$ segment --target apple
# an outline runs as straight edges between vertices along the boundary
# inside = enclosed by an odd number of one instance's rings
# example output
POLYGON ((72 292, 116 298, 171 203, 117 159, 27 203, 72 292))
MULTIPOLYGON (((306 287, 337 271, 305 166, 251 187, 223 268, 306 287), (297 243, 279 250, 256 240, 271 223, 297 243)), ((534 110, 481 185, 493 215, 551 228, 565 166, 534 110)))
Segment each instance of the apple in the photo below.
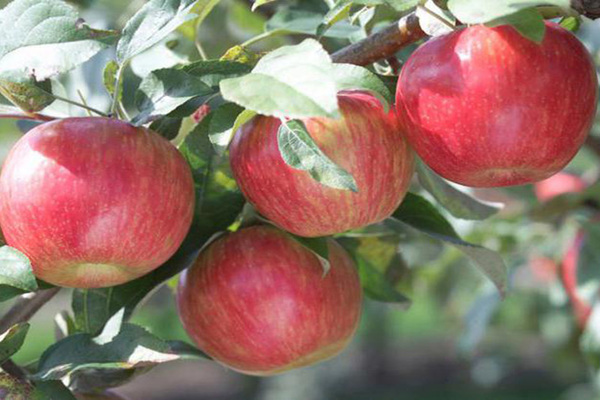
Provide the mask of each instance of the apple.
POLYGON ((324 236, 362 227, 385 219, 398 207, 408 189, 414 169, 413 154, 404 138, 404 133, 393 111, 386 113, 378 100, 369 94, 362 92, 341 92, 338 97, 342 118, 338 120, 325 118, 311 118, 303 120, 309 133, 320 149, 335 163, 353 175, 358 187, 358 192, 327 187, 312 178, 309 172, 293 168, 285 163, 278 148, 277 132, 281 124, 279 119, 260 116, 247 123, 236 133, 230 148, 230 158, 233 174, 242 192, 260 213, 282 228, 297 235, 309 237, 324 236))
POLYGON ((540 45, 522 36, 511 26, 488 27, 477 25, 429 40, 413 53, 402 69, 398 82, 396 100, 398 112, 407 132, 409 142, 424 162, 444 178, 463 185, 474 187, 497 187, 532 183, 549 177, 562 169, 574 156, 585 140, 593 122, 598 98, 598 81, 594 65, 588 52, 577 38, 555 23, 546 22, 546 35, 540 45))
POLYGON ((34 389, 33 386, 26 382, 20 381, 16 378, 6 373, 0 373, 0 399, 7 400, 31 400, 34 389))
POLYGON ((135 127, 117 119, 89 117, 58 120, 42 124, 28 132, 11 150, 0 176, 0 223, 8 244, 29 256, 36 277, 55 285, 80 288, 94 288, 118 285, 142 276, 165 262, 181 244, 191 224, 194 206, 194 186, 190 169, 183 157, 168 141, 148 129, 135 127))
POLYGON ((545 202, 550 200, 553 198, 563 194, 572 193, 578 193, 584 191, 587 186, 586 182, 578 176, 563 172, 560 172, 548 178, 534 184, 534 191, 537 198, 540 202, 545 202))
POLYGON ((326 275, 317 256, 285 232, 271 226, 253 226, 219 238, 202 251, 194 265, 181 276, 177 293, 178 310, 185 329, 203 351, 225 366, 246 374, 267 376, 310 365, 334 356, 343 350, 350 341, 357 328, 361 313, 362 291, 356 268, 348 254, 333 239, 328 239, 330 269, 326 275))
POLYGON ((592 312, 592 307, 590 303, 580 292, 578 288, 578 265, 580 252, 585 242, 585 235, 583 231, 579 231, 567 251, 563 259, 561 271, 561 280, 572 306, 575 317, 578 324, 582 330, 586 325, 588 320, 592 312))

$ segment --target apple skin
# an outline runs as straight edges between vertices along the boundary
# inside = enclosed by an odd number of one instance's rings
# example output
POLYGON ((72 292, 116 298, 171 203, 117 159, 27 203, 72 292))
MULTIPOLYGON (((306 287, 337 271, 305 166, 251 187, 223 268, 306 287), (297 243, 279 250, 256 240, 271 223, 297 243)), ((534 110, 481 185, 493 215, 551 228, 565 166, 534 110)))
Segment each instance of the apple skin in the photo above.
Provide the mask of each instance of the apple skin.
POLYGON ((55 285, 80 288, 94 288, 118 285, 146 274, 166 261, 179 247, 190 227, 194 208, 194 186, 190 168, 174 146, 154 132, 113 119, 91 118, 71 118, 45 123, 28 132, 11 150, 0 176, 0 223, 8 244, 29 256, 36 277, 55 285))
POLYGON ((560 172, 540 182, 535 183, 534 188, 535 195, 540 202, 545 202, 563 194, 572 193, 578 193, 584 191, 587 186, 586 182, 578 176, 563 172, 560 172))
POLYGON ((217 239, 202 252, 194 265, 181 276, 177 294, 178 310, 185 329, 203 351, 225 366, 246 374, 267 376, 310 365, 332 357, 342 351, 351 340, 357 328, 361 313, 362 291, 356 267, 347 253, 333 240, 329 239, 329 256, 331 267, 326 276, 317 257, 288 234, 272 226, 253 226, 217 239))
POLYGON ((561 280, 572 306, 576 321, 581 329, 585 328, 588 320, 592 312, 592 307, 586 299, 581 296, 578 290, 578 268, 579 256, 586 239, 584 231, 579 231, 564 256, 561 268, 561 280))
POLYGON ((405 139, 403 132, 393 111, 386 113, 378 100, 369 94, 362 92, 341 92, 338 97, 342 118, 338 120, 323 118, 311 118, 303 121, 316 144, 332 161, 352 174, 357 183, 358 193, 327 187, 314 180, 307 171, 295 169, 286 164, 278 150, 277 135, 281 122, 275 118, 259 116, 243 126, 236 134, 230 148, 230 157, 233 174, 242 192, 260 213, 282 228, 297 235, 308 237, 324 236, 358 228, 384 220, 398 207, 407 192, 414 170, 414 156, 405 139))
POLYGON ((541 46, 523 37, 511 26, 488 27, 477 25, 430 40, 418 48, 404 65, 399 78, 396 97, 397 109, 406 129, 409 142, 423 161, 444 178, 463 185, 474 187, 496 187, 525 184, 542 180, 561 170, 575 155, 585 140, 593 122, 598 99, 598 83, 594 64, 586 49, 576 37, 555 23, 546 22, 546 34, 541 46))

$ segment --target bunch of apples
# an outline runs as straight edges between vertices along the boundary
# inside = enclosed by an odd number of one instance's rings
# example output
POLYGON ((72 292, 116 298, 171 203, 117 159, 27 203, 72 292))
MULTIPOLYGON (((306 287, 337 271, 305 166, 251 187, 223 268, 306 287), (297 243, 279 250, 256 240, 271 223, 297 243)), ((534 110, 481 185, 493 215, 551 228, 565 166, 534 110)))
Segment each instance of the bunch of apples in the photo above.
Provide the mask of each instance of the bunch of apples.
MULTIPOLYGON (((556 174, 575 156, 591 128, 598 97, 597 79, 592 60, 582 44, 570 33, 553 23, 547 23, 547 32, 541 45, 528 40, 510 26, 471 26, 426 42, 417 49, 402 69, 397 86, 396 107, 387 113, 376 98, 363 92, 341 92, 338 96, 341 119, 310 118, 303 121, 314 142, 331 160, 354 176, 358 192, 325 187, 305 172, 286 165, 278 149, 277 134, 281 121, 260 115, 238 130, 229 150, 232 172, 244 196, 271 224, 251 226, 223 235, 203 249, 194 265, 181 276, 178 292, 178 309, 185 328, 202 350, 227 367, 249 374, 270 375, 318 362, 339 353, 350 341, 360 321, 362 292, 356 267, 350 255, 332 239, 328 239, 330 270, 325 274, 319 257, 292 236, 324 237, 379 222, 390 216, 403 200, 414 172, 414 151, 443 178, 471 187, 494 187, 532 183, 556 174)), ((176 148, 152 131, 108 118, 70 118, 41 125, 28 132, 11 151, 0 176, 0 221, 7 243, 27 255, 38 278, 65 287, 96 288, 121 284, 148 273, 166 261, 181 244, 191 224, 194 207, 194 185, 190 169, 176 148)))

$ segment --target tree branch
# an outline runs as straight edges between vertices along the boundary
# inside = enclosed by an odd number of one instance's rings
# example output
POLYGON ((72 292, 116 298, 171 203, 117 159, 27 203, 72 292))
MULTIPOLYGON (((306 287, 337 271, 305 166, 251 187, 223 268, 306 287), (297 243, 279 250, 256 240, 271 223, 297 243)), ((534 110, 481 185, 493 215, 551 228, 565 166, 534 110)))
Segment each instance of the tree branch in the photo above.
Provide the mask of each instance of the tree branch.
POLYGON ((17 323, 26 322, 47 302, 51 299, 59 292, 60 288, 55 288, 39 291, 32 294, 21 296, 8 312, 0 319, 0 333, 4 332, 17 323))
POLYGON ((35 113, 36 114, 29 114, 21 113, 23 114, 15 113, 11 113, 9 114, 0 114, 0 118, 5 119, 13 119, 26 120, 43 121, 45 122, 54 120, 57 118, 49 116, 35 113))
POLYGON ((587 17, 592 19, 596 19, 600 18, 600 0, 572 0, 571 3, 573 8, 579 12, 587 17))
POLYGON ((358 42, 344 48, 338 51, 332 55, 333 61, 337 63, 347 63, 364 66, 392 56, 402 48, 427 36, 420 27, 418 18, 414 12, 403 17, 395 23, 372 35, 358 42))

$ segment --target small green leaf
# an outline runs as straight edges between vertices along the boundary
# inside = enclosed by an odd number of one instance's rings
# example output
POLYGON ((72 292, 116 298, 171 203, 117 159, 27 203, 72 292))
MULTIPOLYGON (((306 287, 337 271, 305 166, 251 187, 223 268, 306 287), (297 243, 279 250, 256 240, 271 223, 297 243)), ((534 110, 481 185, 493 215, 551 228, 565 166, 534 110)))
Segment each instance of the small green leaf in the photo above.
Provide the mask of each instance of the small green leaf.
POLYGON ((491 21, 486 24, 488 26, 493 27, 501 25, 511 25, 524 37, 537 43, 541 43, 545 35, 546 27, 542 16, 534 7, 529 9, 524 9, 517 12, 491 21))
POLYGON ((239 115, 243 112, 244 109, 233 103, 226 103, 215 110, 209 124, 209 138, 218 154, 224 154, 228 147, 233 135, 233 128, 239 115))
POLYGON ((122 33, 122 36, 117 45, 117 61, 122 64, 134 56, 148 49, 159 42, 185 22, 192 19, 196 18, 196 15, 190 13, 198 0, 150 0, 128 21, 122 33))
POLYGON ((334 77, 338 91, 347 90, 359 90, 366 91, 370 93, 380 100, 386 112, 389 111, 390 105, 393 101, 393 97, 386 85, 380 80, 376 74, 363 67, 347 64, 334 64, 332 73, 334 77))
POLYGON ((330 271, 331 265, 329 259, 329 253, 328 242, 330 239, 326 237, 307 238, 294 235, 291 235, 294 239, 300 243, 306 248, 312 252, 319 260, 324 270, 323 277, 330 271))
POLYGON ((0 301, 5 301, 13 297, 20 295, 24 293, 36 291, 38 287, 35 277, 32 271, 30 262, 27 257, 17 250, 8 246, 1 246, 0 251, 0 301))
POLYGON ((155 70, 149 75, 145 77, 136 93, 136 105, 140 112, 131 122, 136 125, 142 125, 160 116, 166 115, 189 100, 198 97, 204 96, 213 93, 213 89, 209 86, 201 79, 190 74, 182 70, 173 68, 155 70))
POLYGON ((199 0, 190 12, 198 16, 197 17, 186 22, 178 28, 178 32, 182 33, 186 38, 192 42, 196 40, 197 29, 202 23, 214 8, 221 0, 199 0))
POLYGON ((488 203, 478 200, 455 188, 421 162, 419 162, 417 168, 417 172, 419 180, 424 189, 428 191, 439 203, 455 217, 470 220, 483 220, 497 213, 502 207, 502 205, 488 203))
POLYGON ((286 163, 293 168, 306 171, 317 181, 326 186, 337 189, 350 190, 354 192, 358 192, 358 188, 355 180, 351 174, 340 167, 328 158, 319 148, 313 140, 302 122, 297 120, 282 122, 277 135, 278 145, 282 157, 286 163))
POLYGON ((298 45, 282 47, 270 53, 261 59, 251 73, 243 77, 223 80, 220 85, 222 95, 225 99, 266 116, 297 118, 320 116, 338 118, 339 114, 337 99, 337 89, 332 70, 332 64, 330 56, 316 40, 308 39, 298 45))
POLYGON ((151 366, 179 359, 178 355, 171 352, 170 346, 141 327, 133 324, 123 324, 119 332, 108 340, 103 340, 86 333, 72 335, 61 340, 48 348, 43 354, 39 362, 38 372, 34 375, 34 379, 43 381, 67 378, 75 378, 78 374, 99 369, 122 370, 127 370, 151 366))
POLYGON ((496 0, 492 1, 470 0, 449 0, 447 5, 449 9, 459 21, 465 24, 474 24, 487 23, 529 8, 546 5, 559 7, 565 10, 570 10, 570 0, 496 0))
POLYGON ((580 17, 570 16, 569 17, 565 17, 561 19, 560 24, 562 27, 572 32, 576 32, 578 31, 580 27, 582 22, 580 17))
POLYGON ((252 6, 251 10, 254 11, 259 7, 266 4, 276 1, 277 0, 255 0, 252 6))
MULTIPOLYGON (((112 98, 116 96, 115 85, 117 79, 117 75, 119 70, 119 65, 114 60, 110 60, 106 65, 103 72, 103 83, 107 91, 112 98)), ((119 103, 122 99, 123 87, 122 88, 122 84, 117 94, 119 103)))
POLYGON ((172 140, 177 137, 181 128, 182 124, 182 118, 176 118, 164 116, 152 122, 148 129, 150 129, 164 137, 168 140, 172 140))
POLYGON ((3 363, 15 354, 20 349, 24 342, 28 331, 30 326, 28 323, 20 323, 13 326, 5 332, 0 335, 0 363, 3 363))
POLYGON ((54 102, 55 98, 52 94, 52 86, 49 80, 37 83, 32 77, 23 77, 13 72, 8 72, 0 73, 0 93, 7 99, 26 113, 30 113, 37 112, 42 110, 54 102))
POLYGON ((51 380, 47 381, 35 381, 35 389, 33 395, 32 400, 77 400, 71 392, 61 381, 57 380, 51 380))
POLYGON ((406 224, 430 236, 454 247, 467 256, 478 269, 494 283, 502 296, 505 294, 507 283, 507 268, 499 254, 486 248, 463 241, 458 235, 452 226, 446 219, 434 206, 425 199, 409 192, 400 206, 393 214, 393 218, 406 224))

